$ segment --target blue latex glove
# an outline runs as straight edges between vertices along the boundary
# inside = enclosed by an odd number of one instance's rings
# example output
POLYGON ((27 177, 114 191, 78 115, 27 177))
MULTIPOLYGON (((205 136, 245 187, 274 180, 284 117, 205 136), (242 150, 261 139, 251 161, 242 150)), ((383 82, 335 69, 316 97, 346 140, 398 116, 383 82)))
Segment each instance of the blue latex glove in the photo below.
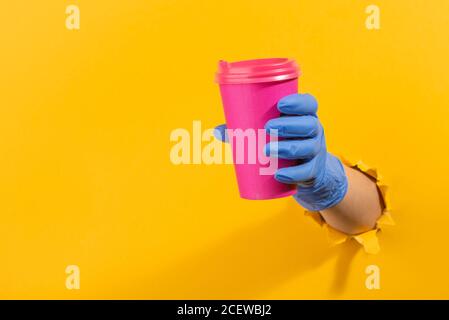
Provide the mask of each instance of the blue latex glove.
MULTIPOLYGON (((282 183, 297 184, 297 192, 293 197, 305 208, 312 211, 320 211, 338 204, 345 196, 348 186, 347 178, 340 160, 331 154, 327 152, 325 140, 324 131, 316 114, 318 104, 315 98, 308 94, 293 94, 282 98, 278 103, 277 107, 283 116, 268 121, 264 127, 270 134, 270 130, 276 129, 279 137, 289 139, 268 143, 265 147, 266 156, 298 160, 299 165, 279 169, 275 174, 275 179, 282 183)), ((216 137, 223 141, 228 141, 225 133, 226 125, 216 126, 216 137)))

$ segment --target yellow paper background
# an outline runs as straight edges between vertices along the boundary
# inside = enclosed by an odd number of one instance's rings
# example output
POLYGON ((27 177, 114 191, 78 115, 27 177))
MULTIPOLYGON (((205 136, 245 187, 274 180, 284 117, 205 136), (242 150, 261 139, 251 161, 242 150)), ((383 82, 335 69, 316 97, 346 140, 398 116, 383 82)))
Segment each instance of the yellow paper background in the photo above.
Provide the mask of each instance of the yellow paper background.
POLYGON ((445 0, 307 1, 246 1, 242 0, 214 1, 151 0, 131 1, 1 1, 0 21, 0 298, 364 298, 371 299, 410 298, 449 298, 448 216, 447 201, 449 118, 449 2, 445 0), (303 69, 299 91, 313 93, 320 102, 319 115, 326 131, 329 151, 376 166, 390 185, 391 202, 396 226, 380 234, 381 253, 367 256, 354 241, 330 248, 323 233, 291 198, 268 201, 247 201, 239 198, 231 165, 173 165, 169 159, 171 131, 176 128, 191 129, 193 120, 201 120, 204 130, 224 121, 218 89, 212 81, 217 61, 281 56, 295 57, 303 69), (77 3, 81 11, 81 30, 72 31, 65 29, 65 6, 77 3), (365 29, 365 9, 370 3, 380 6, 381 30, 365 29), (74 264, 81 268, 81 290, 66 290, 65 267, 74 264), (365 268, 373 263, 381 268, 381 290, 367 290, 365 268))

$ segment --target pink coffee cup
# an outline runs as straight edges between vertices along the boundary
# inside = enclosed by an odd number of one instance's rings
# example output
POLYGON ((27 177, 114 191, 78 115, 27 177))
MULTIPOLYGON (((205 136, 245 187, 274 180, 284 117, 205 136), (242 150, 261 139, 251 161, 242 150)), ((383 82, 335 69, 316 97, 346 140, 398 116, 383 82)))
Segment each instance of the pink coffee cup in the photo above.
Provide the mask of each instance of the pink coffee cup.
POLYGON ((241 197, 247 199, 271 199, 289 196, 295 193, 296 186, 278 182, 274 178, 274 174, 278 168, 296 165, 295 161, 266 157, 263 152, 265 144, 273 140, 264 129, 266 122, 271 119, 279 117, 280 113, 277 108, 277 101, 287 95, 297 93, 298 89, 298 77, 300 73, 298 66, 294 60, 283 58, 272 58, 241 61, 228 63, 224 61, 219 62, 218 70, 215 81, 219 84, 228 132, 229 140, 232 149, 234 165, 241 197))

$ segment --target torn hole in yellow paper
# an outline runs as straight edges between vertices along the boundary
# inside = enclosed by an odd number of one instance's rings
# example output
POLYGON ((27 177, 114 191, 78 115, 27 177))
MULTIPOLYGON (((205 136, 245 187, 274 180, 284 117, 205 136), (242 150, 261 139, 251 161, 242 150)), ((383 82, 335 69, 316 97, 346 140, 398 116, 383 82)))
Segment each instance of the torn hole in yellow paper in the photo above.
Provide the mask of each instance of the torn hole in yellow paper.
POLYGON ((335 229, 328 225, 321 216, 319 212, 305 211, 305 215, 311 218, 323 228, 331 245, 338 245, 352 238, 356 240, 361 245, 362 245, 366 253, 371 254, 377 254, 380 250, 378 235, 378 232, 385 226, 391 226, 395 224, 391 214, 390 201, 388 192, 388 187, 384 182, 381 175, 378 173, 377 169, 369 166, 362 162, 363 161, 352 162, 342 157, 340 157, 343 163, 348 166, 361 171, 368 175, 374 179, 379 190, 383 203, 383 209, 382 214, 377 221, 375 229, 356 235, 349 235, 335 229))

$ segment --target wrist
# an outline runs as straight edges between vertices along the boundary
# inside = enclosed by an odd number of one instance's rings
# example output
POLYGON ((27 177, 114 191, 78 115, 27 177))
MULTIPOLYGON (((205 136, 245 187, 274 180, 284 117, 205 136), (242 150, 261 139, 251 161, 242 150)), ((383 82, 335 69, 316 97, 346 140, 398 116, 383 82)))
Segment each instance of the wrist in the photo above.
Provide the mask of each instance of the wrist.
POLYGON ((348 186, 348 180, 342 164, 340 160, 331 154, 327 153, 323 173, 314 182, 309 185, 298 185, 297 192, 294 197, 299 204, 310 211, 320 211, 334 206, 342 201, 347 192, 348 186))

